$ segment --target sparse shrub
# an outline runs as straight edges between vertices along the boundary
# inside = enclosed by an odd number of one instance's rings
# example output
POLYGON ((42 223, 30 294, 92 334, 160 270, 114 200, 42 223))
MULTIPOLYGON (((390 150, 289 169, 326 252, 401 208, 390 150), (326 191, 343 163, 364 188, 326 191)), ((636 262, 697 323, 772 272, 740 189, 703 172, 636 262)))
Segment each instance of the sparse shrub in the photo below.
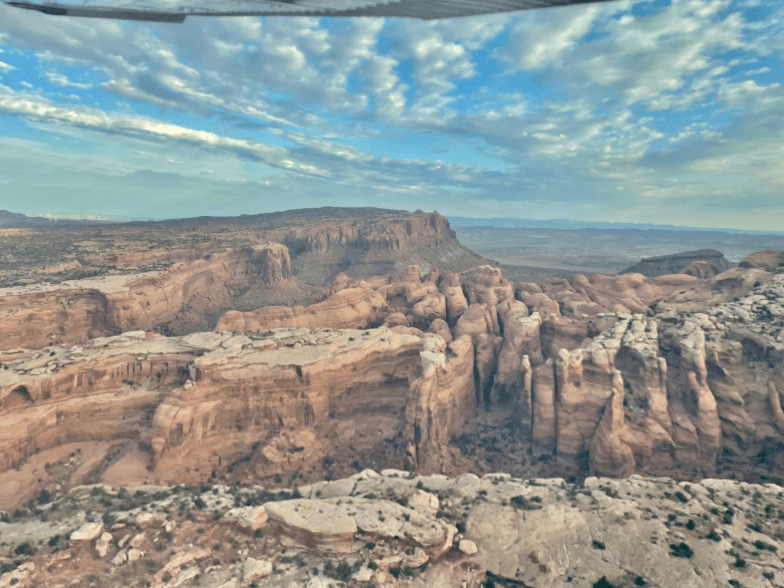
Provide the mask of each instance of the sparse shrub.
POLYGON ((678 544, 670 544, 671 553, 670 553, 673 557, 686 558, 691 558, 693 555, 693 551, 690 546, 682 542, 678 544))
POLYGON ((715 530, 713 530, 705 537, 715 542, 717 542, 721 541, 721 536, 718 535, 715 530))
POLYGON ((14 555, 22 555, 33 556, 37 553, 37 549, 33 546, 31 542, 27 541, 16 546, 14 550, 14 555))
POLYGON ((17 561, 18 562, 3 562, 0 566, 0 575, 10 572, 14 570, 19 566, 21 562, 17 561))
POLYGON ((764 542, 760 540, 756 540, 754 543, 755 548, 761 551, 766 550, 772 552, 777 552, 777 547, 773 545, 764 542))
POLYGON ((350 565, 345 562, 342 562, 337 566, 335 574, 335 578, 340 581, 347 582, 350 577, 352 573, 352 569, 350 565))
POLYGON ((38 503, 43 505, 51 502, 52 498, 52 493, 45 489, 42 489, 38 495, 37 498, 38 503))

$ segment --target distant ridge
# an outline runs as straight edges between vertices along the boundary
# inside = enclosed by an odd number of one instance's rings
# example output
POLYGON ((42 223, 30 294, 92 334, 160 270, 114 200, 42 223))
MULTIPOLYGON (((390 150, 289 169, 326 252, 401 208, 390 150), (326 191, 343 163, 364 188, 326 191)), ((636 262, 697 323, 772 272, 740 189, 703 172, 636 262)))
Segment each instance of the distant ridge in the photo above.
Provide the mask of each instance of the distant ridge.
POLYGON ((21 228, 33 226, 39 226, 52 224, 52 220, 42 217, 29 217, 20 213, 15 213, 5 210, 0 210, 0 227, 5 228, 21 228))
POLYGON ((110 221, 85 219, 56 218, 52 217, 30 216, 20 213, 16 213, 5 210, 0 210, 0 228, 22 228, 45 227, 104 224, 110 221))
POLYGON ((497 217, 491 218, 477 218, 454 216, 447 216, 453 228, 462 228, 487 226, 495 228, 555 229, 566 230, 603 230, 607 231, 618 230, 622 231, 629 230, 689 231, 767 235, 783 235, 784 231, 760 231, 725 228, 710 228, 669 225, 582 221, 559 219, 538 220, 532 219, 506 218, 497 217))

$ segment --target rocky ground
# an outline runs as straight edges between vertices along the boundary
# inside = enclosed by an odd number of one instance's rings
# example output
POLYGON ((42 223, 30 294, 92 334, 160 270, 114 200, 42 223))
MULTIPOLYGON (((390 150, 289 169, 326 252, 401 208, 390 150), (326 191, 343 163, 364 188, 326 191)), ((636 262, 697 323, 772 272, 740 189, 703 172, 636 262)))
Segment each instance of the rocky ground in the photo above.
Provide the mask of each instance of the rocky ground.
POLYGON ((54 502, 42 494, 31 508, 2 515, 0 526, 0 586, 64 588, 68 586, 152 586, 158 588, 205 586, 218 588, 439 587, 520 586, 534 588, 718 587, 768 588, 784 585, 784 487, 711 479, 692 484, 634 476, 624 480, 589 477, 579 486, 557 478, 523 480, 504 474, 446 476, 421 476, 400 470, 364 471, 349 478, 283 490, 204 484, 197 486, 113 488, 100 485, 78 487, 54 502))

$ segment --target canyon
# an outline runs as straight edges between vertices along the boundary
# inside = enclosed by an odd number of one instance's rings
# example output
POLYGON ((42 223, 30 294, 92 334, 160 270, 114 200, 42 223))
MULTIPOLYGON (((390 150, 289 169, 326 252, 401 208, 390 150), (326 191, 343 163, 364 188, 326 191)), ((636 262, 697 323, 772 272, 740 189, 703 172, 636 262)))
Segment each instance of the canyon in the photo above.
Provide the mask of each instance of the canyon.
MULTIPOLYGON (((546 550, 536 550, 534 567, 514 567, 509 549, 496 546, 489 528, 515 530, 531 516, 537 529, 558 524, 605 544, 588 513, 622 507, 602 501, 622 491, 667 497, 665 478, 740 494, 781 486, 784 461, 784 253, 758 252, 727 269, 712 254, 679 256, 680 273, 550 276, 533 283, 462 248, 441 215, 357 209, 338 218, 332 209, 258 218, 185 220, 132 226, 67 228, 81 249, 48 258, 31 282, 0 288, 0 508, 8 513, 73 502, 87 483, 109 503, 125 487, 153 488, 162 496, 181 486, 214 488, 216 516, 255 532, 268 524, 282 546, 335 559, 360 552, 356 541, 386 541, 391 552, 373 556, 381 562, 348 585, 477 585, 481 581, 541 587, 559 586, 567 572, 588 587, 605 576, 632 582, 627 564, 573 571, 546 550), (469 501, 466 518, 455 508, 434 518, 447 487, 469 501), (264 511, 230 512, 229 503, 252 487, 264 511), (390 576, 389 569, 430 567, 442 575, 423 578, 390 576), (126 239, 112 248, 94 232, 88 249, 78 231, 104 231, 126 239), (575 501, 574 512, 554 511, 560 491, 575 501), (144 247, 128 235, 163 236, 167 241, 144 247), (198 222, 207 228, 200 243, 185 242, 198 222), (523 485, 493 500, 494 485, 523 485), (391 477, 421 482, 401 491, 391 477), (530 489, 548 487, 549 498, 530 489)), ((108 526, 71 537, 69 550, 76 562, 96 549, 127 561, 131 552, 108 526)), ((40 568, 19 562, 0 581, 41 582, 40 568)), ((254 573, 282 563, 254 556, 247 576, 232 571, 237 586, 249 586, 254 573)), ((689 536, 677 531, 665 540, 689 547, 689 536)), ((175 564, 164 574, 151 582, 169 586, 175 564)), ((312 577, 296 579, 316 587, 333 581, 312 577)), ((207 531, 217 536, 224 532, 217 522, 207 531)), ((198 575, 214 573, 200 563, 198 575)), ((4 278, 19 278, 12 266, 4 278)), ((278 586, 272 574, 263 585, 278 586)))
MULTIPOLYGON (((576 479, 589 474, 622 477, 637 473, 693 479, 730 473, 748 480, 776 481, 781 460, 784 335, 784 275, 768 267, 737 267, 709 279, 680 274, 650 279, 636 273, 512 285, 497 267, 482 266, 468 273, 462 285, 459 274, 411 267, 401 273, 355 281, 341 273, 313 305, 226 312, 211 331, 171 337, 143 330, 90 339, 78 345, 49 345, 39 350, 15 348, 0 352, 0 468, 18 468, 35 455, 78 442, 125 443, 126 456, 96 475, 111 477, 124 469, 124 459, 145 462, 141 472, 128 468, 152 483, 199 482, 209 478, 233 480, 300 476, 313 481, 326 475, 349 475, 352 467, 400 467, 423 473, 485 472, 500 469, 521 475, 557 471, 576 479)), ((16 503, 49 486, 41 477, 16 503)))

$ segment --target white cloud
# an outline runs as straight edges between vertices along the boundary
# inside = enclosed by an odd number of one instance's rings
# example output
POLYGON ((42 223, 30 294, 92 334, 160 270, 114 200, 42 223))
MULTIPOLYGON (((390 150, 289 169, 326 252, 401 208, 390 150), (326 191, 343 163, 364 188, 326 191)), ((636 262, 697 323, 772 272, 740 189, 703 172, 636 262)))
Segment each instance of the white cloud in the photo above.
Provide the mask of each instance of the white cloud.
POLYGON ((82 89, 87 89, 92 87, 92 84, 87 83, 83 84, 70 81, 65 75, 60 74, 53 72, 45 72, 44 75, 49 83, 60 86, 71 86, 82 89))

